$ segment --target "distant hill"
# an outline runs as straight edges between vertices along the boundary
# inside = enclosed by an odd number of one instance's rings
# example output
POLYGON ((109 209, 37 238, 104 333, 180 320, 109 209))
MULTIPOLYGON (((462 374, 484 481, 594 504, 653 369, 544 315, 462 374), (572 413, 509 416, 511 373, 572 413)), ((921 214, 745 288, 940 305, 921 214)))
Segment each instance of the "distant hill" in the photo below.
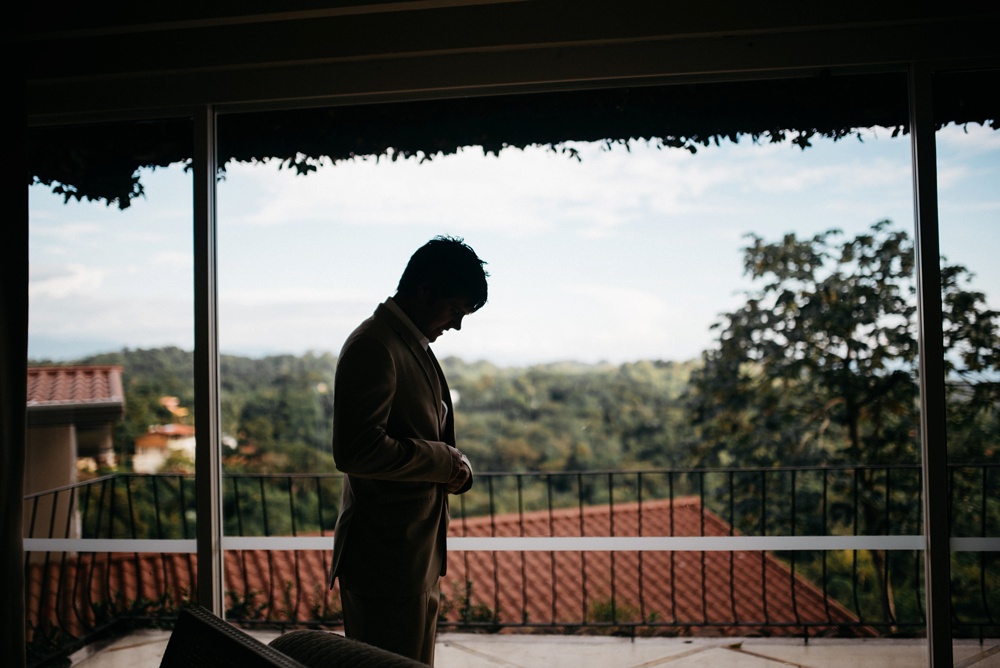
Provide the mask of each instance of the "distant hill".
MULTIPOLYGON (((441 360, 457 403, 456 416, 460 447, 476 460, 479 470, 570 470, 679 464, 684 458, 682 444, 686 422, 681 398, 692 372, 701 362, 641 361, 615 365, 565 361, 521 367, 499 367, 486 361, 466 362, 455 356, 441 360)), ((330 456, 331 406, 336 357, 329 353, 308 353, 302 356, 279 355, 256 358, 221 355, 222 431, 258 455, 295 452, 312 451, 330 456)), ((160 403, 163 396, 177 397, 179 404, 189 410, 188 422, 194 421, 193 353, 176 347, 130 349, 84 357, 64 364, 121 364, 126 388, 126 417, 116 436, 116 449, 128 459, 135 437, 152 425, 179 420, 160 403)), ((257 463, 265 469, 275 464, 257 463)))

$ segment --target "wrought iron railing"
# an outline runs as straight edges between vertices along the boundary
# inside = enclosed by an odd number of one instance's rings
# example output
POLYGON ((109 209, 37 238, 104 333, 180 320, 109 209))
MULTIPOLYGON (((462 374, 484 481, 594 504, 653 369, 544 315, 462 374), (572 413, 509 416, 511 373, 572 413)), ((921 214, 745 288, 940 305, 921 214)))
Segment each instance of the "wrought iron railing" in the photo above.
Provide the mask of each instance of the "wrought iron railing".
MULTIPOLYGON (((919 635, 924 629, 920 469, 916 466, 615 471, 559 473, 482 473, 470 493, 453 499, 449 565, 442 587, 444 628, 520 628, 661 634, 732 633, 818 635, 919 635)), ((25 498, 25 571, 28 584, 28 635, 36 658, 66 649, 115 624, 171 620, 196 592, 194 481, 192 476, 116 474, 25 498)), ((290 474, 286 475, 225 475, 224 496, 227 618, 249 624, 335 625, 340 621, 338 597, 325 583, 341 482, 340 474, 290 474)), ((980 465, 951 467, 953 626, 961 635, 995 635, 1000 628, 1000 466, 980 465)))

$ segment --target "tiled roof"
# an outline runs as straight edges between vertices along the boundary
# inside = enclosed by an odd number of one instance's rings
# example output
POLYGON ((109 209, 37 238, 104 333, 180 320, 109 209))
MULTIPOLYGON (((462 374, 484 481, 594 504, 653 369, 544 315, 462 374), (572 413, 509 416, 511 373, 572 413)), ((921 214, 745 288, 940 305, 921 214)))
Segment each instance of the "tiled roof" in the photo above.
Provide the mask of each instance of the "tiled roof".
POLYGON ((122 379, 122 367, 115 365, 103 366, 66 366, 34 367, 28 368, 27 381, 27 405, 29 409, 34 407, 76 405, 100 403, 124 403, 124 397, 122 379))
MULTIPOLYGON (((137 600, 152 605, 148 614, 168 616, 194 597, 197 578, 197 557, 192 554, 117 554, 97 553, 62 559, 58 553, 45 563, 32 563, 27 576, 26 612, 30 626, 44 628, 37 620, 49 620, 55 626, 77 636, 98 623, 97 615, 119 610, 142 611, 141 606, 131 604, 137 600)), ((278 551, 225 551, 225 585, 227 610, 238 606, 245 616, 252 618, 258 609, 262 619, 295 619, 302 621, 326 617, 340 608, 337 590, 327 590, 330 551, 278 551)))
POLYGON ((148 448, 154 447, 159 448, 165 448, 173 441, 194 437, 196 432, 194 425, 172 424, 150 426, 147 432, 136 437, 135 444, 137 448, 141 447, 148 448))
MULTIPOLYGON (((686 634, 802 634, 802 627, 789 624, 810 624, 812 635, 837 629, 840 634, 871 635, 869 628, 842 628, 841 624, 857 624, 857 618, 776 557, 762 552, 452 552, 441 592, 453 607, 448 619, 459 620, 461 603, 468 583, 475 619, 489 621, 497 610, 502 622, 575 626, 582 621, 637 622, 643 620, 674 624, 663 632, 686 634), (612 591, 616 603, 613 617, 609 608, 612 591)), ((111 600, 121 591, 127 600, 164 598, 175 605, 190 598, 197 569, 194 555, 145 555, 83 555, 78 559, 52 563, 45 577, 40 565, 32 569, 29 579, 29 619, 35 620, 42 600, 49 615, 58 607, 64 626, 79 614, 90 615, 86 591, 97 601, 111 600), (66 600, 56 604, 58 584, 66 591, 76 591, 76 603, 66 600)), ((672 501, 649 501, 638 504, 616 504, 612 515, 605 506, 505 515, 494 518, 453 519, 451 536, 609 536, 729 536, 730 526, 708 510, 702 514, 698 498, 683 498, 672 501)), ((329 551, 226 551, 225 570, 227 596, 227 609, 239 603, 245 611, 260 609, 264 618, 335 621, 340 606, 337 592, 326 589, 329 551)))
POLYGON ((162 425, 157 425, 150 428, 150 431, 171 437, 182 438, 187 438, 195 435, 196 431, 194 425, 189 425, 173 423, 162 425))
MULTIPOLYGON (((757 624, 772 635, 802 632, 770 625, 781 623, 856 623, 856 617, 771 554, 759 552, 624 552, 530 552, 450 553, 449 574, 442 588, 446 596, 470 583, 472 601, 500 614, 501 621, 572 625, 580 620, 636 622, 651 619, 731 634, 736 624, 757 624), (610 610, 613 593, 615 610, 610 610)), ((710 510, 703 511, 698 497, 616 504, 612 514, 603 506, 525 513, 520 521, 518 515, 452 521, 452 535, 478 536, 730 536, 730 526, 710 510)))

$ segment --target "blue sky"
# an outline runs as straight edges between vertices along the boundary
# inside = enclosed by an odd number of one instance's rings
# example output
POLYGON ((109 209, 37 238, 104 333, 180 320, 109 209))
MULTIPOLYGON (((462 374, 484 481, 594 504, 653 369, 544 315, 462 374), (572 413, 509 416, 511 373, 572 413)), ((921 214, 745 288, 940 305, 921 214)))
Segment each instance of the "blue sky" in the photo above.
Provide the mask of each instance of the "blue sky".
MULTIPOLYGON (((738 305, 745 287, 740 250, 750 232, 775 240, 788 231, 807 236, 835 226, 852 235, 886 217, 910 231, 913 218, 908 139, 879 129, 859 140, 819 141, 804 151, 790 144, 757 145, 747 140, 697 152, 633 145, 631 149, 578 145, 582 161, 543 149, 505 151, 498 159, 473 149, 427 162, 374 160, 328 165, 304 178, 268 165, 231 165, 219 191, 220 343, 224 352, 252 355, 336 351, 350 330, 392 291, 411 251, 436 234, 462 235, 489 264, 491 300, 483 310, 467 319, 462 332, 448 332, 434 345, 438 355, 516 365, 572 359, 587 362, 693 358, 712 343, 711 323, 738 305)), ((173 168, 143 174, 147 196, 123 212, 95 203, 68 203, 37 186, 31 188, 29 356, 63 359, 91 352, 165 345, 192 348, 190 175, 173 168)), ((972 126, 939 132, 939 178, 943 254, 977 273, 975 287, 986 293, 995 309, 1000 303, 1000 133, 972 126)))

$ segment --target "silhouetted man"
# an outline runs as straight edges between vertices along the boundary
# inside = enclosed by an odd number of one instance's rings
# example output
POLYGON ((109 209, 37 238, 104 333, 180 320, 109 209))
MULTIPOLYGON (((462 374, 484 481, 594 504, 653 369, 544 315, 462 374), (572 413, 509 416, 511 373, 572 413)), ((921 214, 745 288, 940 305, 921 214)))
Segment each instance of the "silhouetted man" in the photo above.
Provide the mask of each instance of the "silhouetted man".
POLYGON ((473 484, 470 464, 455 446, 453 408, 446 380, 428 344, 450 329, 460 330, 463 318, 482 307, 487 298, 485 263, 460 238, 436 237, 414 252, 399 282, 396 294, 385 302, 347 338, 339 357, 334 388, 333 451, 338 469, 345 473, 342 500, 336 527, 331 582, 339 577, 346 635, 433 665, 441 576, 445 575, 449 493, 462 494, 473 484))

